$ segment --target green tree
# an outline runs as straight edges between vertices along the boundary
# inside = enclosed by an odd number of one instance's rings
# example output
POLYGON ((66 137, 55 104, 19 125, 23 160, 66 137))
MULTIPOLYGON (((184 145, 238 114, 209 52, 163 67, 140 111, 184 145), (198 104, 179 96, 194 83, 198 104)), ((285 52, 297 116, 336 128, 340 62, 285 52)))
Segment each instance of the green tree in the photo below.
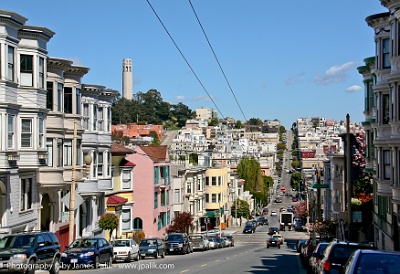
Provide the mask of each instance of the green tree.
POLYGON ((99 227, 103 229, 104 230, 109 230, 110 236, 111 239, 112 233, 118 226, 119 220, 117 216, 115 214, 111 213, 104 213, 100 218, 99 223, 99 227))
POLYGON ((292 188, 299 189, 300 185, 302 181, 301 173, 299 172, 294 172, 296 173, 292 173, 290 180, 290 184, 292 188))
POLYGON ((232 205, 231 209, 231 213, 234 218, 240 218, 240 227, 242 224, 242 217, 248 219, 250 215, 250 207, 247 201, 239 199, 236 199, 232 205))
POLYGON ((171 109, 172 117, 176 120, 177 124, 178 127, 182 127, 185 126, 187 120, 189 119, 193 119, 195 116, 195 112, 191 111, 188 106, 187 106, 182 103, 179 103, 175 105, 172 105, 172 111, 171 109))
POLYGON ((242 122, 239 120, 237 120, 235 124, 235 128, 238 129, 242 128, 242 122))
POLYGON ((212 118, 209 124, 207 125, 212 126, 218 126, 219 122, 217 118, 212 118))
POLYGON ((198 164, 198 157, 199 155, 195 153, 191 153, 190 155, 189 153, 189 163, 193 164, 195 166, 199 165, 198 164))
POLYGON ((261 119, 259 118, 250 118, 247 123, 249 125, 262 125, 263 123, 261 119))
POLYGON ((149 136, 150 137, 154 138, 153 139, 153 142, 152 140, 151 146, 156 146, 160 145, 161 142, 160 141, 156 132, 154 131, 150 131, 149 136))
POLYGON ((246 191, 250 191, 251 195, 257 192, 258 191, 262 191, 263 189, 263 181, 260 164, 259 163, 254 157, 250 158, 246 156, 244 156, 241 160, 237 167, 237 173, 239 177, 245 180, 244 189, 246 191))

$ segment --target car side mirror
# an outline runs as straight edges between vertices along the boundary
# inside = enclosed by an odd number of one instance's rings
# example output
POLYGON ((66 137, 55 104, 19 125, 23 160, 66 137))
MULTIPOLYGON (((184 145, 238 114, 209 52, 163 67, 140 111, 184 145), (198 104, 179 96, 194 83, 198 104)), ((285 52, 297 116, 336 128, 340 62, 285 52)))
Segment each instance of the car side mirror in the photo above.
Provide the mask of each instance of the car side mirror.
POLYGON ((46 246, 45 245, 45 243, 43 242, 41 242, 37 245, 40 247, 46 246))

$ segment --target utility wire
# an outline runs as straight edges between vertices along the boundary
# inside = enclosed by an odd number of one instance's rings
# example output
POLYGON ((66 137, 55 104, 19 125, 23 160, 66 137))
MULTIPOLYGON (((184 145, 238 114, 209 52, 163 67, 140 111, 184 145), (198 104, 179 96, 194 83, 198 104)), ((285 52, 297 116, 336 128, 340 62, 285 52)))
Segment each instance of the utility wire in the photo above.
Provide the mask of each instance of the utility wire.
POLYGON ((188 66, 195 77, 202 87, 204 91, 205 91, 209 98, 212 102, 217 110, 221 115, 224 119, 226 119, 225 117, 219 109, 218 107, 212 98, 203 84, 186 58, 171 35, 168 31, 166 27, 149 1, 150 0, 147 0, 147 2, 155 15, 168 35, 177 49, 188 66))
POLYGON ((201 23, 193 5, 192 4, 191 0, 189 0, 189 2, 192 8, 194 14, 198 22, 207 41, 210 48, 213 53, 215 59, 221 71, 230 90, 233 95, 238 106, 246 122, 247 120, 247 119, 241 107, 233 90, 222 67, 212 46, 204 29, 201 23))

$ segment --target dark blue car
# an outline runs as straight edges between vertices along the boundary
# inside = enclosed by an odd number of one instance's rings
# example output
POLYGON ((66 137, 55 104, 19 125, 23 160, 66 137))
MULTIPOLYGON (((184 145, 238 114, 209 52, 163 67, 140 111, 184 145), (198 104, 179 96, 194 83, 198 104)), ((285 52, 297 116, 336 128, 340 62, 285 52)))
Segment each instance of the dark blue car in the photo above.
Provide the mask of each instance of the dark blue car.
POLYGON ((111 267, 113 259, 113 247, 106 239, 102 238, 84 238, 75 240, 71 245, 66 247, 66 250, 62 253, 61 258, 62 268, 67 269, 71 268, 80 269, 88 269, 99 268, 99 264, 105 263, 107 267, 111 267))

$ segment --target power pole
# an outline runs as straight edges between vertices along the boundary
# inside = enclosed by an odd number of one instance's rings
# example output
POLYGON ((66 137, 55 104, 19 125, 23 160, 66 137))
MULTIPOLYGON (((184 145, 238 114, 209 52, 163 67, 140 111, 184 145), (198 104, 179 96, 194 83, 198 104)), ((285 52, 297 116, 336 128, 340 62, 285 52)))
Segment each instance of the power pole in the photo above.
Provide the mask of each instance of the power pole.
POLYGON ((348 222, 348 239, 346 240, 352 240, 350 239, 351 233, 352 212, 351 210, 352 188, 351 175, 351 158, 352 160, 351 154, 350 133, 350 117, 348 113, 346 116, 346 167, 347 195, 347 200, 348 222))
POLYGON ((74 238, 75 226, 75 196, 76 174, 76 158, 77 150, 76 152, 77 146, 77 126, 75 118, 74 121, 74 133, 72 145, 72 165, 71 186, 70 193, 69 214, 69 244, 73 243, 74 238))

